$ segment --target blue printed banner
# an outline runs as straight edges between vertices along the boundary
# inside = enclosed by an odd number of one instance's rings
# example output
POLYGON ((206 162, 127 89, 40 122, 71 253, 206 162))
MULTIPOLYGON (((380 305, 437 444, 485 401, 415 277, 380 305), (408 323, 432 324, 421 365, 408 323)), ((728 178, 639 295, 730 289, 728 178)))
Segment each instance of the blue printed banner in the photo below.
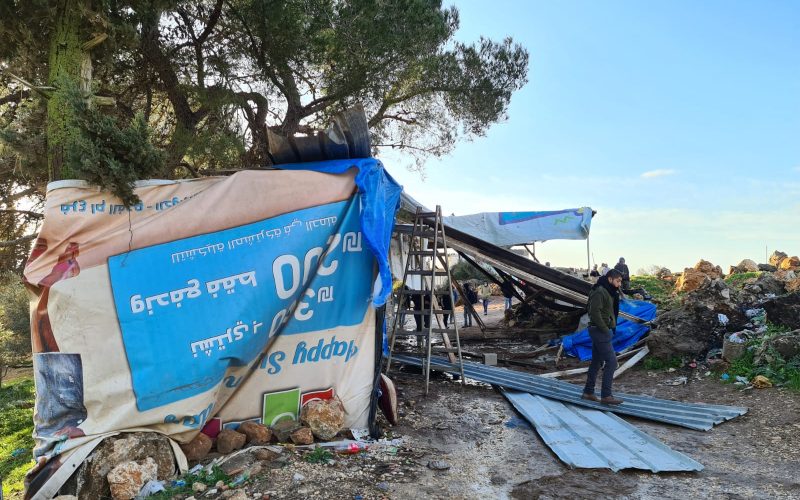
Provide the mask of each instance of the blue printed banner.
POLYGON ((108 262, 115 304, 131 373, 137 406, 140 411, 155 408, 205 392, 220 382, 229 366, 242 366, 251 363, 267 344, 268 339, 285 325, 280 334, 301 334, 362 323, 369 304, 375 259, 363 248, 359 220, 359 199, 305 209, 233 228, 140 249, 111 257, 108 262))

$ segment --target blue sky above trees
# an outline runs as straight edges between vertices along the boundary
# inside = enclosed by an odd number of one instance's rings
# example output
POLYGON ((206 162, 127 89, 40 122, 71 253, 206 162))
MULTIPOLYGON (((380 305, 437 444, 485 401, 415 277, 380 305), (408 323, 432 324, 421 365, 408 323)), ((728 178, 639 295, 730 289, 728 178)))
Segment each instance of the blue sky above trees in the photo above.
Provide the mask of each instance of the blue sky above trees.
MULTIPOLYGON (((458 146, 451 156, 427 163, 424 179, 402 167, 412 162, 398 155, 384 155, 386 165, 411 194, 428 205, 441 204, 446 214, 504 210, 546 210, 588 205, 599 211, 593 226, 592 249, 596 261, 612 263, 623 254, 634 270, 657 264, 677 269, 694 264, 701 256, 725 267, 746 257, 763 262, 765 247, 800 254, 800 74, 800 3, 787 1, 668 1, 650 2, 626 1, 499 1, 457 1, 461 16, 460 40, 475 41, 481 34, 495 39, 510 36, 530 50, 529 84, 513 97, 507 122, 492 127, 487 136, 458 146)), ((585 266, 585 246, 580 242, 552 242, 542 245, 540 254, 555 265, 585 266)))

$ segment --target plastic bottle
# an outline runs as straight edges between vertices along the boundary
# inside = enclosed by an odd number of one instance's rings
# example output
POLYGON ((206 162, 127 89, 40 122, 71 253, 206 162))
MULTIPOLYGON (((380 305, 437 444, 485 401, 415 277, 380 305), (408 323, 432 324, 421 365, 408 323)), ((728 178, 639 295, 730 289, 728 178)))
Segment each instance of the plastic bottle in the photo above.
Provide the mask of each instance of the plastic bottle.
POLYGON ((353 442, 347 443, 342 443, 335 445, 334 449, 337 453, 344 454, 356 454, 363 451, 367 451, 367 446, 365 443, 353 442))

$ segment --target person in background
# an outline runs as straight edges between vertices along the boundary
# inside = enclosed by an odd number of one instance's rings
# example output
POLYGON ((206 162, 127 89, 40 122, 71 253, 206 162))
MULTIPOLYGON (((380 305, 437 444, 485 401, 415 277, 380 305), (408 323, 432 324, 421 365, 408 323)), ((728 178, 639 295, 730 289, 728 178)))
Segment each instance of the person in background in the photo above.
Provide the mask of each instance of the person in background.
POLYGON ((599 275, 601 276, 605 276, 608 272, 610 269, 607 263, 602 263, 600 268, 599 271, 599 275))
POLYGON ((615 265, 614 269, 620 272, 622 276, 622 290, 628 290, 630 287, 630 273, 628 268, 623 257, 620 257, 619 262, 615 265))
MULTIPOLYGON (((439 295, 439 302, 443 310, 450 310, 453 308, 453 304, 450 293, 446 290, 439 295)), ((443 320, 445 329, 448 326, 451 316, 449 313, 443 313, 443 320)))
POLYGON ((483 305, 484 315, 488 315, 488 305, 490 300, 491 294, 491 289, 487 281, 484 281, 482 285, 478 289, 478 297, 481 301, 483 305))
POLYGON ((596 278, 601 276, 600 271, 599 273, 597 264, 594 264, 589 274, 590 277, 596 278))
POLYGON ((469 283, 464 283, 463 288, 465 296, 462 299, 463 304, 464 320, 464 327, 472 327, 472 317, 469 311, 469 307, 467 303, 471 304, 475 304, 477 301, 477 296, 469 283))
POLYGON ((501 287, 505 301, 505 310, 510 310, 511 306, 512 299, 514 295, 513 285, 507 281, 502 284, 501 287))
POLYGON ((587 378, 581 399, 614 405, 622 404, 623 400, 614 397, 612 393, 613 376, 618 365, 616 355, 612 345, 612 341, 619 312, 619 292, 622 282, 622 273, 614 269, 608 272, 606 276, 601 277, 589 292, 588 302, 589 326, 588 330, 592 343, 592 360, 587 374, 587 378), (596 378, 602 366, 603 372, 601 394, 599 400, 595 394, 596 378))

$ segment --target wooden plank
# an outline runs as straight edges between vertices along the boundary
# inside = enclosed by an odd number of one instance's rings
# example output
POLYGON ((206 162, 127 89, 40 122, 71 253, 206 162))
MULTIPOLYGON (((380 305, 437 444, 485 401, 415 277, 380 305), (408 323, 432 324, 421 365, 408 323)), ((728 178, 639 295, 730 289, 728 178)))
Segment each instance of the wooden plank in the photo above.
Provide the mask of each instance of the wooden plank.
MULTIPOLYGON (((556 378, 581 374, 588 372, 589 367, 587 366, 577 368, 541 374, 539 376, 547 378, 556 378)), ((633 356, 637 358, 634 364, 650 351, 648 350, 644 354, 640 354, 648 348, 646 346, 641 348, 618 355, 617 358, 619 360, 633 356)), ((626 364, 618 368, 615 372, 614 378, 631 366, 626 366, 629 361, 626 364)))
POLYGON ((639 350, 637 354, 631 358, 624 364, 617 369, 614 374, 614 379, 636 364, 649 353, 649 348, 646 346, 639 350))

